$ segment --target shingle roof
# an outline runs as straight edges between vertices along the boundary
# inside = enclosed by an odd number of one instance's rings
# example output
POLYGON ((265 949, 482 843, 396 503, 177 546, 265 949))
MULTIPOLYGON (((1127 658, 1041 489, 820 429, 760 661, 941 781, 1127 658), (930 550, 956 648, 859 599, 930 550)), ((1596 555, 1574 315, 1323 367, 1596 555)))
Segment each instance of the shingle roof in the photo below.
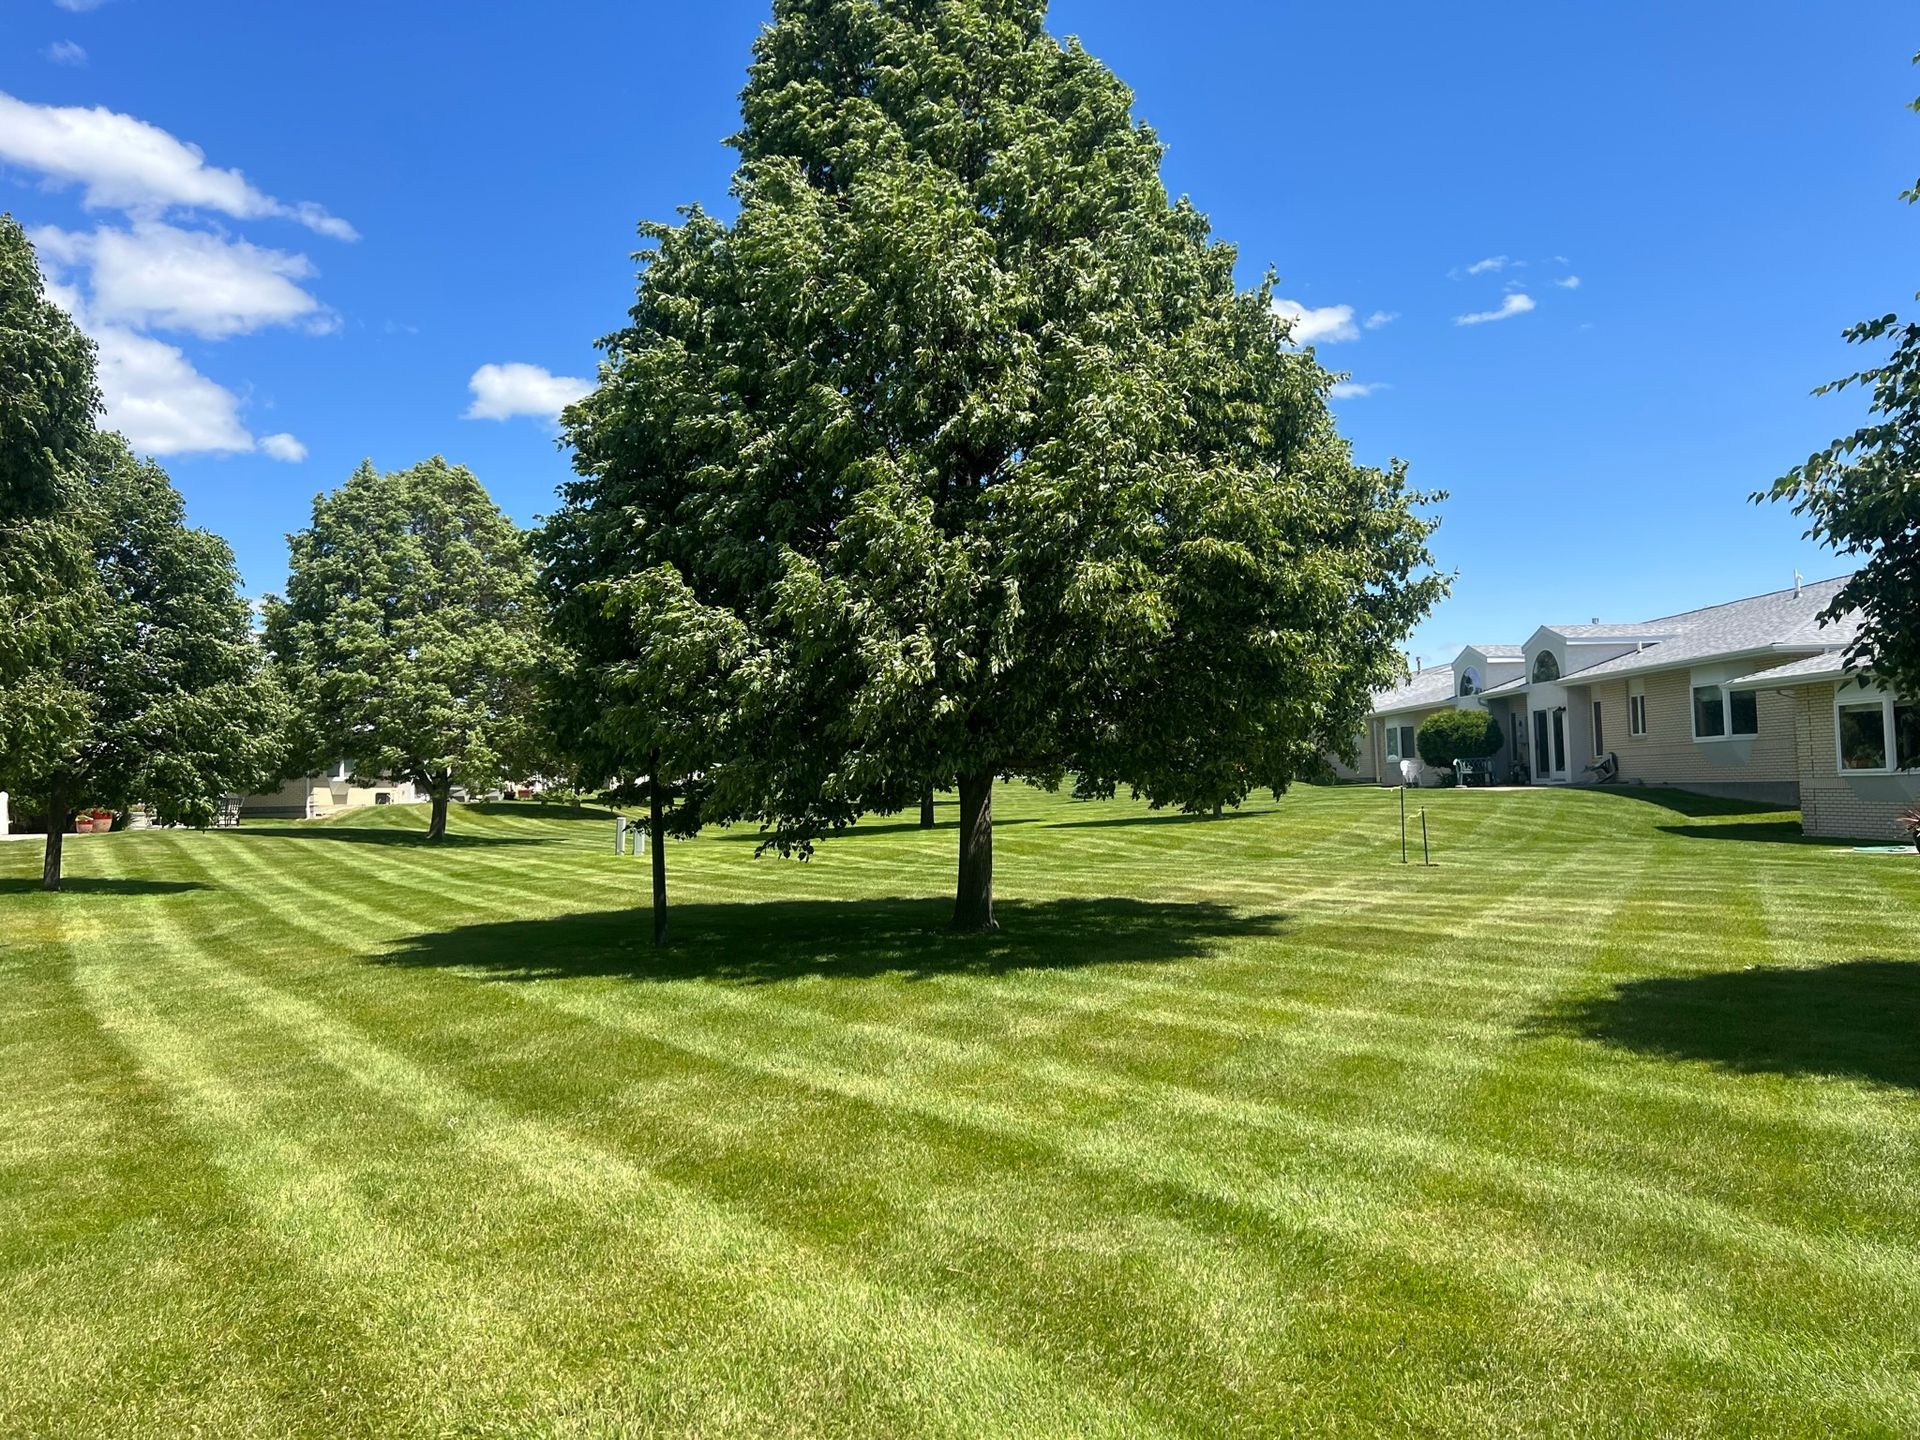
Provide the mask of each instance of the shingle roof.
POLYGON ((1815 619, 1851 577, 1840 577, 1791 589, 1731 602, 1649 622, 1647 628, 1664 630, 1672 636, 1637 652, 1569 673, 1564 680, 1579 683, 1620 675, 1663 669, 1703 659, 1760 653, 1773 648, 1824 648, 1845 644, 1850 636, 1838 625, 1821 629, 1815 619))
POLYGON ((1772 685, 1803 684, 1821 680, 1843 678, 1847 673, 1842 651, 1825 652, 1785 664, 1757 671, 1728 683, 1730 689, 1769 689, 1772 685))
POLYGON ((1373 697, 1372 713, 1378 715, 1438 706, 1451 700, 1454 695, 1453 669, 1450 664, 1443 667, 1430 667, 1416 673, 1401 685, 1386 691, 1376 692, 1373 697))
POLYGON ((1524 657, 1524 647, 1519 645, 1497 644, 1493 645, 1473 645, 1469 647, 1488 659, 1519 659, 1524 657))
POLYGON ((1675 632, 1674 625, 1664 622, 1617 624, 1550 625, 1543 628, 1570 639, 1609 638, 1663 638, 1672 636, 1675 632))

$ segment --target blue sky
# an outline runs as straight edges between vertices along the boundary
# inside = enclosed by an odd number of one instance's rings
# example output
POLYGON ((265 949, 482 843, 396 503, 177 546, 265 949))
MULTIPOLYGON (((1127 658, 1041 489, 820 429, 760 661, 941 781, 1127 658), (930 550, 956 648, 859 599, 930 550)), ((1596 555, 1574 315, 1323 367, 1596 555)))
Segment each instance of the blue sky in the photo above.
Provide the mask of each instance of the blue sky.
MULTIPOLYGON (((1467 641, 1521 640, 1540 621, 1644 618, 1835 573, 1844 566, 1801 542, 1793 517, 1745 496, 1859 418, 1859 401, 1809 398, 1812 386, 1851 367, 1842 327, 1912 300, 1920 216, 1895 198, 1920 172, 1920 121, 1902 108, 1920 86, 1909 7, 1892 3, 1305 5, 1260 0, 1055 0, 1052 24, 1116 68, 1170 148, 1165 173, 1239 247, 1248 284, 1270 264, 1320 340, 1321 359, 1371 390, 1336 402, 1362 459, 1406 458, 1418 485, 1451 492, 1436 550, 1458 587, 1410 646, 1433 663, 1467 641)), ((546 511, 567 468, 547 417, 631 302, 633 224, 693 200, 724 208, 738 89, 767 0, 443 6, 343 3, 321 8, 147 0, 13 0, 0 24, 0 202, 35 233, 67 299, 101 341, 117 422, 163 456, 199 522, 233 541, 251 591, 284 578, 284 534, 365 455, 390 468, 438 452, 468 464, 520 521, 546 511)))

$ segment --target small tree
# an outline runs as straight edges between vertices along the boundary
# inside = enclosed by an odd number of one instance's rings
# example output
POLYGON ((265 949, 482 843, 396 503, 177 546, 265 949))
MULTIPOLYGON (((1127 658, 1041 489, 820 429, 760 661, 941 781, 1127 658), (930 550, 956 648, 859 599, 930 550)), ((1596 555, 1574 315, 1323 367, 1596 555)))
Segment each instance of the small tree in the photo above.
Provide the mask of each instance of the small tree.
POLYGON ((1421 723, 1416 734, 1416 749, 1423 762, 1437 769, 1451 769, 1456 760, 1475 760, 1488 758, 1497 753, 1503 742, 1500 724, 1489 712, 1476 708, 1454 708, 1437 711, 1421 723))
MULTIPOLYGON (((1844 338, 1853 344, 1891 343, 1886 362, 1816 388, 1815 395, 1839 392, 1854 384, 1871 390, 1870 422, 1816 452, 1753 499, 1783 501, 1808 521, 1807 538, 1830 545, 1842 555, 1862 558, 1859 567, 1820 615, 1829 622, 1857 612, 1860 626, 1844 654, 1849 668, 1870 669, 1881 682, 1905 696, 1920 697, 1920 483, 1914 458, 1920 454, 1920 325, 1890 313, 1845 329, 1844 338)), ((1900 196, 1910 205, 1920 200, 1920 183, 1900 196)))
POLYGON ((539 741, 530 686, 537 645, 532 569, 525 538, 497 507, 471 472, 438 456, 410 468, 383 474, 365 461, 339 490, 316 498, 310 527, 290 537, 291 561, 286 597, 267 597, 266 638, 300 714, 299 763, 307 768, 346 761, 357 777, 409 779, 432 801, 428 841, 444 838, 452 786, 493 784, 504 772, 532 763, 539 741))
POLYGON ((61 888, 63 836, 81 802, 118 809, 149 805, 163 822, 205 826, 213 822, 226 795, 264 784, 278 768, 286 718, 284 700, 265 670, 230 548, 219 536, 184 525, 184 504, 159 465, 136 460, 118 435, 96 436, 86 504, 99 594, 84 632, 63 666, 64 680, 84 700, 82 724, 53 761, 38 772, 32 788, 49 816, 42 887, 61 888))

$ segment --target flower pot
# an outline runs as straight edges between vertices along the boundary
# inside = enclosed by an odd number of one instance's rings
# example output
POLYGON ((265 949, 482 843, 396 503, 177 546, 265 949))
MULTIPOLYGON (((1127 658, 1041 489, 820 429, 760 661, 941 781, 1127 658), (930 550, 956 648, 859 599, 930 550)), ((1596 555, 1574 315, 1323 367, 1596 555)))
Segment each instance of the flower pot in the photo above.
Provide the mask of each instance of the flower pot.
POLYGON ((76 816, 74 823, 74 833, 81 834, 91 834, 94 828, 93 817, 89 814, 76 816))

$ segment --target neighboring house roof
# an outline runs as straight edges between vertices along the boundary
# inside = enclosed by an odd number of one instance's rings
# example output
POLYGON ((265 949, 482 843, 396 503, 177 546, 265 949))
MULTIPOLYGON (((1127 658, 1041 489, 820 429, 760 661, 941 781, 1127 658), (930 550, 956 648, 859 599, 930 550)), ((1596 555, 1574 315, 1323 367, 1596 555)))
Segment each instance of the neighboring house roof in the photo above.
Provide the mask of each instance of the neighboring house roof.
POLYGON ((1676 633, 1673 622, 1651 622, 1643 624, 1616 624, 1546 625, 1543 629, 1567 639, 1582 640, 1630 639, 1662 639, 1671 637, 1676 633))
POLYGON ((1371 714, 1381 715, 1439 706, 1452 700, 1455 693, 1453 668, 1450 664, 1443 667, 1430 667, 1417 672, 1402 684, 1389 690, 1374 693, 1371 714))
POLYGON ((1665 631, 1672 636, 1638 651, 1567 674, 1562 682, 1585 683, 1614 676, 1655 671, 1709 659, 1762 654, 1770 650, 1814 649, 1844 646, 1852 634, 1843 624, 1820 628, 1816 618, 1851 577, 1839 578, 1696 610, 1649 623, 1647 628, 1665 631))
MULTIPOLYGON (((1569 669, 1556 683, 1578 685, 1615 677, 1683 667, 1706 661, 1753 657, 1756 671, 1732 683, 1738 688, 1762 688, 1771 683, 1809 683, 1846 674, 1839 653, 1857 636, 1858 618, 1850 615, 1823 626, 1818 618, 1851 577, 1844 576, 1644 622, 1542 626, 1541 631, 1575 642, 1614 640, 1639 643, 1641 648, 1581 669, 1569 669), (1768 667, 1766 656, 1808 651, 1827 652, 1768 667)), ((1454 697, 1453 669, 1449 666, 1424 669, 1402 685, 1373 696, 1372 714, 1377 716, 1439 706, 1454 697)), ((1529 689, 1530 677, 1525 674, 1481 690, 1482 698, 1515 694, 1529 689)), ((1511 645, 1468 646, 1488 659, 1523 659, 1525 648, 1511 645)))
POLYGON ((1841 651, 1829 651, 1782 665, 1760 670, 1726 683, 1730 690, 1755 690, 1789 686, 1843 678, 1848 674, 1841 651))

